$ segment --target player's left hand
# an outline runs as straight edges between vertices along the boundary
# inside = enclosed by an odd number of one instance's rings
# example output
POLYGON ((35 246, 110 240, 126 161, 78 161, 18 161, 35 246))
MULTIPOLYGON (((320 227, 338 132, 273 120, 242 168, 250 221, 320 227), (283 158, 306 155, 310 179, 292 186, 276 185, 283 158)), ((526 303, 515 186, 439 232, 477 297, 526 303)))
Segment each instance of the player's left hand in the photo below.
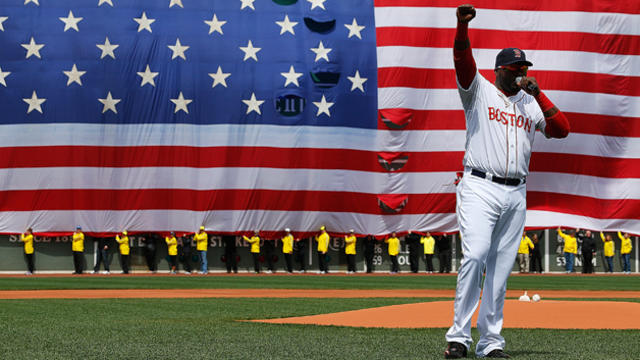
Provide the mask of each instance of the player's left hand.
POLYGON ((538 84, 535 78, 533 77, 522 77, 522 78, 518 84, 518 86, 524 90, 527 93, 533 96, 537 96, 540 92, 540 89, 538 84))

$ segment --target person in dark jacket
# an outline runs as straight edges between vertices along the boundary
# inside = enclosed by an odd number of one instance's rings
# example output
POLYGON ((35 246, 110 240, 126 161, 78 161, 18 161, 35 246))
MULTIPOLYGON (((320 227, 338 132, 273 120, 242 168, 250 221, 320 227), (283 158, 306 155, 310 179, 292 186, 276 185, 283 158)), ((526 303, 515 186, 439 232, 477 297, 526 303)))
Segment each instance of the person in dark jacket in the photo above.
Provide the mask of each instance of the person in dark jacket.
POLYGON ((153 273, 157 272, 156 254, 157 244, 161 238, 159 234, 154 233, 150 233, 148 236, 143 239, 144 245, 144 253, 146 261, 149 271, 153 272, 153 273))
POLYGON ((271 239, 265 239, 264 243, 263 244, 263 249, 264 259, 266 263, 268 272, 271 273, 275 273, 274 262, 275 244, 275 240, 271 239))
POLYGON ((541 246, 537 232, 533 234, 531 238, 533 245, 534 243, 534 248, 530 250, 530 267, 529 271, 532 273, 539 272, 537 273, 542 273, 542 263, 541 252, 540 250, 541 246))
POLYGON ((587 230, 583 232, 581 231, 578 232, 578 238, 582 245, 581 249, 583 261, 582 273, 589 274, 593 273, 593 266, 592 262, 596 249, 596 242, 591 231, 587 230))
POLYGON ((184 236, 180 237, 178 241, 179 253, 179 258, 183 265, 185 273, 190 274, 192 273, 191 259, 192 255, 192 239, 190 235, 185 234, 184 236))
POLYGON ((306 272, 305 259, 305 251, 306 245, 309 240, 306 238, 301 239, 297 237, 294 241, 294 259, 298 266, 298 271, 304 273, 306 272))
POLYGON ((373 261, 375 249, 376 241, 375 237, 372 235, 367 235, 362 243, 363 243, 364 251, 363 250, 366 266, 366 273, 372 273, 374 269, 373 261))
POLYGON ((110 274, 108 255, 109 243, 110 238, 103 237, 93 239, 96 246, 96 258, 94 267, 93 272, 94 274, 98 274, 100 270, 100 264, 103 263, 104 265, 104 269, 106 274, 110 274))
POLYGON ((409 257, 410 269, 412 273, 418 273, 419 269, 421 253, 420 248, 420 236, 410 230, 408 234, 405 238, 405 243, 408 247, 409 253, 409 257))
POLYGON ((236 240, 236 236, 230 235, 226 235, 221 237, 225 245, 225 252, 224 254, 227 273, 232 273, 230 272, 236 273, 238 272, 237 261, 237 253, 236 240))
POLYGON ((439 273, 450 273, 451 269, 451 241, 447 236, 443 235, 436 237, 436 247, 438 251, 438 257, 440 265, 439 266, 439 273))

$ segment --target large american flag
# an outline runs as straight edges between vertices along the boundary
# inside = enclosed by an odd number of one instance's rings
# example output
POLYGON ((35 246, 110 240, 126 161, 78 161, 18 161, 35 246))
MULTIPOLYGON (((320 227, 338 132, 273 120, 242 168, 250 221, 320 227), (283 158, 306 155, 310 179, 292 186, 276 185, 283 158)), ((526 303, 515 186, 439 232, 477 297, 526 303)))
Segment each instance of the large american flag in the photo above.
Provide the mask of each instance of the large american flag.
MULTIPOLYGON (((36 232, 67 232, 80 225, 88 232, 105 234, 121 231, 193 231, 201 225, 216 232, 263 231, 273 235, 287 227, 299 233, 316 231, 323 224, 333 233, 384 234, 393 231, 456 231, 454 178, 461 169, 464 146, 464 117, 455 86, 452 57, 456 2, 439 0, 5 0, 0 3, 0 233, 19 232, 31 225, 36 232)), ((478 15, 469 28, 473 49, 481 73, 491 80, 494 55, 503 47, 515 46, 524 49, 535 64, 531 71, 547 94, 570 118, 573 133, 565 140, 536 139, 528 184, 528 227, 569 226, 640 233, 639 99, 640 5, 607 1, 539 1, 532 3, 509 1, 477 1, 478 15)))

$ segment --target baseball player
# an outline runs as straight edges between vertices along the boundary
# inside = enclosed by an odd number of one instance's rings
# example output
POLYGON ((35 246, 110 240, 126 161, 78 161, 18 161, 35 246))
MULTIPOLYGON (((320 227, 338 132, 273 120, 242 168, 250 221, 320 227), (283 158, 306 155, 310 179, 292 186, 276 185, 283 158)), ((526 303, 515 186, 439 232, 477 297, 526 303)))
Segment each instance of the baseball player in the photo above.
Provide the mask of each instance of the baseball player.
POLYGON ((456 212, 462 243, 463 260, 458 273, 453 324, 446 333, 447 347, 444 358, 465 358, 471 342, 471 318, 478 305, 484 270, 486 269, 482 301, 477 322, 480 338, 476 346, 476 353, 478 357, 509 358, 504 352, 505 341, 501 334, 506 283, 514 263, 525 221, 526 207, 526 189, 525 184, 535 131, 539 130, 547 137, 563 138, 569 134, 569 124, 567 119, 540 89, 536 80, 527 76, 527 68, 533 64, 527 60, 524 51, 514 48, 505 48, 497 54, 494 70, 496 77, 495 83, 491 83, 478 72, 471 50, 467 24, 477 15, 473 5, 460 5, 457 9, 457 28, 454 45, 454 62, 459 92, 466 117, 466 139, 463 177, 457 186, 457 201, 456 212))

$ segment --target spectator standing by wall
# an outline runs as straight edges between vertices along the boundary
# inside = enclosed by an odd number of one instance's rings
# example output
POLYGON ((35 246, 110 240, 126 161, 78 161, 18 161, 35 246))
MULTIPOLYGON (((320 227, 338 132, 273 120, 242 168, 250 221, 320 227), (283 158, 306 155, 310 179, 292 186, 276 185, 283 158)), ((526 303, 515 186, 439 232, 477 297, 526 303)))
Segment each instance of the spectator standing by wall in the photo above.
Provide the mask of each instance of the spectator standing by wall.
POLYGON ((270 239, 264 239, 263 244, 263 253, 267 268, 269 273, 275 273, 275 269, 274 264, 275 260, 275 254, 276 240, 270 239))
POLYGON ((583 266, 582 273, 587 274, 593 273, 593 265, 592 261, 595 253, 595 241, 590 230, 584 231, 578 231, 577 235, 581 243, 582 243, 581 250, 583 261, 583 266))
POLYGON ((285 262, 285 268, 288 273, 293 273, 293 266, 292 262, 293 252, 294 237, 291 233, 289 228, 286 228, 284 237, 282 237, 282 249, 283 255, 285 262))
POLYGON ((436 246, 438 251, 439 267, 439 273, 450 273, 451 269, 451 242, 446 235, 441 235, 436 240, 436 246))
POLYGON ((558 230, 558 234, 563 238, 564 242, 564 248, 563 250, 565 258, 566 273, 573 273, 574 259, 577 253, 577 240, 573 234, 567 234, 563 233, 561 228, 559 226, 558 230))
POLYGON ((122 236, 116 235, 115 241, 119 244, 119 249, 120 261, 123 274, 129 274, 129 253, 130 255, 129 239, 127 235, 127 231, 126 230, 122 232, 122 236))
POLYGON ((96 245, 96 259, 93 271, 93 274, 98 274, 100 270, 100 264, 102 263, 105 269, 104 274, 110 274, 108 254, 109 246, 108 242, 109 238, 104 237, 100 237, 93 240, 96 245))
POLYGON ((80 226, 78 226, 72 236, 72 248, 74 267, 75 271, 74 274, 82 274, 84 269, 84 260, 83 256, 84 248, 84 235, 80 226))
POLYGON ((629 233, 622 234, 619 230, 617 233, 619 238, 621 241, 620 253, 623 261, 623 271, 626 275, 631 273, 630 261, 630 257, 632 249, 632 244, 631 239, 629 233))
POLYGON ((363 242, 365 263, 366 265, 366 273, 372 273, 374 269, 373 261, 375 250, 376 240, 373 235, 367 235, 363 242))
POLYGON ((386 238, 384 242, 388 244, 388 254, 390 258, 391 265, 390 272, 391 274, 395 274, 399 272, 398 260, 397 257, 399 252, 400 242, 396 235, 396 232, 392 232, 391 237, 386 238))
POLYGON ((183 236, 178 239, 179 254, 179 258, 182 262, 185 273, 190 274, 192 273, 191 261, 192 251, 192 239, 188 234, 184 234, 183 236))
POLYGON ((256 230, 251 238, 246 237, 248 236, 243 236, 243 239, 248 242, 251 246, 250 248, 250 252, 252 256, 254 265, 254 270, 256 274, 260 273, 260 265, 259 261, 260 249, 260 242, 259 231, 256 230))
POLYGON ((298 266, 298 271, 302 273, 306 273, 305 254, 306 243, 310 240, 306 239, 302 239, 298 238, 294 240, 294 258, 298 266))
POLYGON ((167 245, 167 249, 168 253, 170 273, 172 274, 176 274, 177 264, 177 257, 178 253, 177 246, 177 240, 173 231, 172 231, 168 237, 165 237, 165 241, 167 245))
POLYGON ((354 233, 354 229, 351 229, 348 235, 345 236, 345 252, 347 259, 347 273, 352 274, 356 272, 356 247, 357 239, 354 233))
POLYGON ((613 273, 613 259, 615 252, 615 246, 611 235, 607 234, 606 236, 600 231, 600 236, 603 243, 603 253, 607 266, 605 272, 613 273))
POLYGON ((430 232, 427 232, 426 235, 420 238, 420 242, 423 246, 424 257, 426 265, 426 273, 433 273, 433 260, 435 244, 435 239, 431 236, 430 232))
POLYGON ((26 233, 21 234, 20 238, 24 245, 24 250, 25 258, 27 266, 27 271, 24 275, 31 275, 35 272, 34 261, 34 238, 31 226, 26 231, 26 233))
POLYGON ((525 232, 523 232, 520 243, 517 256, 518 261, 519 265, 520 273, 527 273, 529 270, 529 257, 530 249, 534 249, 535 246, 525 232))
POLYGON ((236 237, 232 235, 227 235, 222 237, 222 239, 225 245, 225 261, 227 273, 232 273, 230 272, 236 273, 238 272, 237 261, 237 256, 236 237))
POLYGON ((194 235, 194 239, 196 242, 196 249, 198 252, 201 267, 199 272, 202 274, 208 274, 208 262, 207 258, 208 242, 208 236, 206 232, 204 226, 200 226, 199 231, 194 235))
POLYGON ((144 254, 145 258, 148 268, 152 273, 156 273, 157 270, 156 255, 157 244, 160 236, 156 233, 149 233, 147 237, 143 238, 144 246, 144 254))
POLYGON ((408 247, 409 253, 409 257, 410 271, 413 273, 418 273, 419 269, 420 259, 420 255, 423 251, 420 251, 420 239, 419 235, 409 231, 408 235, 405 238, 405 243, 408 247))
POLYGON ((534 272, 542 273, 542 261, 540 247, 539 238, 537 233, 534 233, 531 238, 534 245, 534 247, 531 251, 530 267, 530 271, 536 273, 534 272))
POLYGON ((321 226, 320 230, 320 234, 316 236, 317 248, 317 254, 318 258, 319 268, 318 272, 326 274, 328 273, 327 256, 328 249, 330 238, 326 230, 325 226, 321 226))

